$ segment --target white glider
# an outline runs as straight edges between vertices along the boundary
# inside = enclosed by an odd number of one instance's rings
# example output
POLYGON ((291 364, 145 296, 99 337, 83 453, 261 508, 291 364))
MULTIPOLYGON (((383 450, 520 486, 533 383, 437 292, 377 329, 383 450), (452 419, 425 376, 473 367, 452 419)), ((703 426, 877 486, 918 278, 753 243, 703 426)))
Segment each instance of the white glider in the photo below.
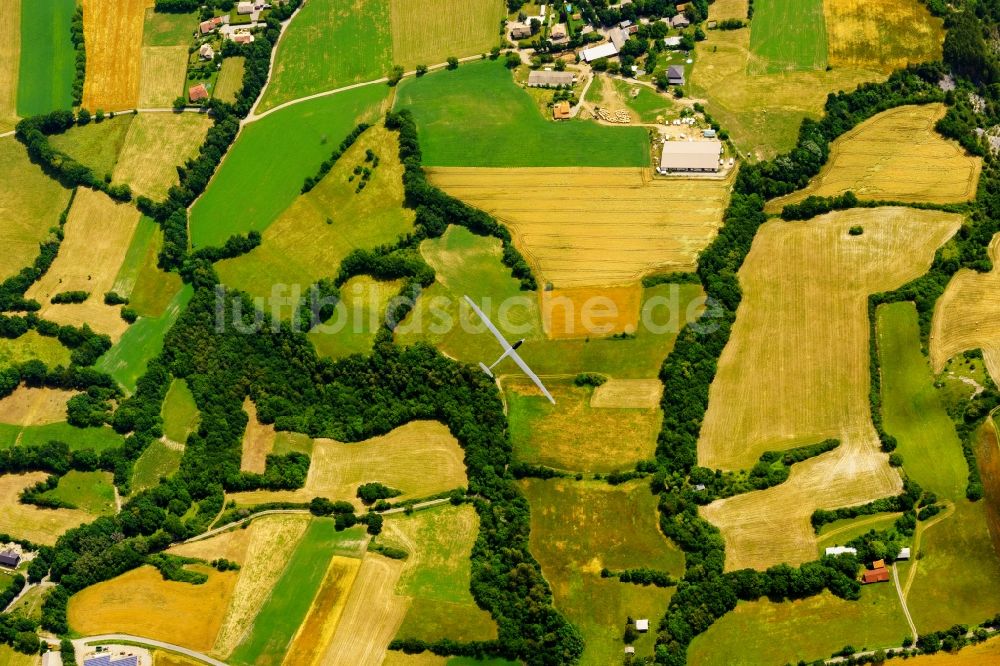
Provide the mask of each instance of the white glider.
POLYGON ((489 377, 494 377, 492 369, 505 358, 510 357, 534 383, 551 403, 555 405, 555 400, 538 377, 515 351, 526 341, 522 339, 511 345, 507 341, 486 315, 469 296, 465 296, 465 300, 482 320, 504 349, 504 353, 489 367, 480 361, 480 366, 489 377))

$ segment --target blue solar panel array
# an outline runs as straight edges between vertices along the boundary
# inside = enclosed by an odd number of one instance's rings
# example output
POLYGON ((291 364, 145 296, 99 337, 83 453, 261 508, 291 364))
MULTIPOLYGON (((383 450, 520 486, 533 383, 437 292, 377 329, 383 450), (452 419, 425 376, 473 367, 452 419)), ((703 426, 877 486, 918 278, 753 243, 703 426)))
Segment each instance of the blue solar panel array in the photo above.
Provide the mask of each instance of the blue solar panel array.
POLYGON ((130 656, 115 660, 112 660, 112 655, 108 654, 104 654, 84 660, 84 666, 139 666, 139 660, 138 656, 130 656))

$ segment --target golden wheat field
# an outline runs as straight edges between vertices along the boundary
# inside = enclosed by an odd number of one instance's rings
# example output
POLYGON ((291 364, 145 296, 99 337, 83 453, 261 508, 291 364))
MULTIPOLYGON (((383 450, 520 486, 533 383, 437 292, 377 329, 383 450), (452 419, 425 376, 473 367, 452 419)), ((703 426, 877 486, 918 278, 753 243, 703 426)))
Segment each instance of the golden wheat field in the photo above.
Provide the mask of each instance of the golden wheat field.
POLYGON ((0 4, 0 132, 6 131, 13 127, 17 116, 16 109, 20 56, 21 33, 20 2, 9 0, 0 4))
POLYGON ((832 67, 856 67, 889 73, 910 63, 932 62, 941 58, 944 35, 943 18, 933 17, 920 0, 881 0, 875 3, 858 0, 822 0, 828 43, 828 61, 832 67))
POLYGON ((90 110, 118 111, 135 108, 139 99, 145 9, 153 6, 153 0, 117 0, 111 3, 104 0, 82 0, 87 63, 83 94, 82 106, 90 110))
POLYGON ((436 168, 427 170, 432 183, 452 195, 495 216, 511 230, 515 243, 542 281, 563 288, 630 284, 653 272, 687 271, 694 268, 697 255, 717 233, 727 201, 731 181, 718 179, 651 179, 649 169, 629 168, 436 168))
POLYGON ((954 203, 966 201, 975 197, 983 160, 969 154, 955 142, 944 138, 934 130, 937 120, 944 116, 946 108, 942 103, 927 105, 898 107, 881 113, 859 125, 833 142, 829 159, 820 172, 807 187, 792 194, 768 202, 767 212, 779 212, 784 205, 800 202, 808 196, 836 196, 852 190, 860 199, 898 201, 910 203, 954 203))
POLYGON ((686 93, 696 98, 704 99, 707 111, 728 130, 740 153, 749 153, 763 159, 792 148, 795 144, 802 119, 806 117, 818 118, 821 114, 829 92, 854 89, 860 82, 885 79, 884 75, 877 71, 835 66, 831 71, 817 70, 786 72, 752 76, 747 69, 751 58, 749 29, 728 31, 709 30, 705 41, 699 43, 697 60, 692 69, 686 93))
POLYGON ((141 51, 141 60, 138 104, 139 108, 163 108, 170 107, 175 99, 184 93, 188 60, 188 46, 142 46, 141 51))
POLYGON ((263 473, 265 469, 266 456, 273 451, 276 435, 274 426, 261 424, 258 420, 256 406, 250 399, 246 398, 242 407, 249 417, 248 424, 243 439, 241 466, 241 470, 252 472, 263 473))
MULTIPOLYGON (((241 565, 245 563, 253 532, 251 528, 244 529, 235 528, 214 536, 196 541, 174 545, 167 550, 168 553, 184 557, 203 559, 207 561, 222 558, 235 562, 241 565)), ((266 520, 267 516, 256 521, 266 520)))
POLYGON ((634 333, 638 328, 643 292, 639 281, 626 285, 603 287, 580 287, 539 291, 540 312, 544 331, 549 339, 564 339, 608 336, 625 332, 634 333))
POLYGON ((389 643, 395 636, 407 611, 409 600, 395 594, 394 590, 404 566, 402 561, 390 559, 368 552, 364 557, 340 620, 331 640, 322 654, 320 664, 350 664, 354 666, 378 666, 383 663, 389 643))
POLYGON ((658 408, 663 392, 663 384, 657 379, 611 379, 595 389, 589 404, 593 408, 658 408))
POLYGON ((119 338, 129 326, 120 316, 120 308, 104 305, 104 294, 111 289, 127 252, 140 217, 138 210, 130 205, 116 203, 103 193, 85 188, 79 188, 64 228, 65 236, 55 261, 43 277, 29 288, 25 295, 40 301, 42 316, 58 323, 78 326, 87 323, 96 331, 110 335, 114 339, 119 338), (50 300, 55 294, 75 290, 89 292, 90 296, 85 302, 77 304, 51 304, 50 300))
POLYGON ((986 365, 994 381, 1000 383, 1000 233, 993 238, 990 247, 990 255, 993 262, 993 270, 988 273, 980 273, 965 269, 958 271, 953 277, 946 290, 936 304, 930 338, 930 356, 935 373, 940 373, 949 359, 962 352, 973 349, 982 349, 986 365))
POLYGON ((8 396, 0 400, 0 423, 24 426, 42 425, 66 420, 66 402, 78 392, 58 389, 40 388, 33 388, 21 386, 8 396))
POLYGON ((719 21, 727 19, 737 19, 746 20, 748 11, 748 0, 717 0, 709 6, 710 20, 719 21))
POLYGON ((444 62, 448 56, 465 56, 488 52, 500 43, 500 22, 505 16, 505 7, 502 0, 428 0, 424 2, 415 2, 411 0, 389 0, 390 8, 393 62, 411 70, 418 64, 430 65, 444 62))
POLYGON ((356 495, 357 487, 364 483, 377 481, 404 492, 396 500, 423 497, 467 485, 463 451, 446 427, 437 421, 415 421, 395 429, 388 434, 356 443, 343 443, 328 439, 315 439, 311 464, 304 489, 293 491, 255 491, 234 493, 227 496, 241 505, 251 505, 273 501, 307 501, 317 496, 354 502, 358 507, 362 506, 356 495))
POLYGON ((208 575, 207 583, 200 585, 164 580, 159 571, 147 565, 85 589, 71 597, 68 607, 68 622, 73 630, 83 635, 94 635, 106 633, 125 633, 177 644, 192 650, 205 651, 211 649, 219 630, 225 610, 231 598, 238 574, 234 572, 218 572, 208 566, 192 565, 189 569, 208 575))
POLYGON ((157 199, 165 196, 169 187, 178 183, 177 167, 196 155, 212 123, 207 115, 188 113, 179 114, 155 113, 137 115, 129 128, 113 175, 114 181, 128 183, 136 193, 157 199))
MULTIPOLYGON (((249 541, 236 584, 228 608, 224 610, 224 617, 212 652, 227 657, 243 639, 252 627, 252 623, 280 577, 288 561, 309 524, 310 518, 306 515, 277 515, 258 518, 245 530, 237 530, 249 534, 249 541)), ((185 549, 196 544, 189 544, 185 549)))
POLYGON ((334 555, 331 560, 323 581, 313 601, 306 618, 300 626, 291 644, 283 662, 283 666, 318 666, 323 663, 322 654, 316 647, 326 645, 332 640, 348 601, 349 596, 361 566, 361 559, 334 555))
POLYGON ((20 492, 24 489, 46 479, 48 475, 41 471, 17 475, 0 475, 0 533, 4 533, 45 545, 54 545, 58 537, 66 531, 94 519, 91 514, 77 509, 43 509, 33 505, 22 504, 18 501, 20 492))
POLYGON ((926 272, 937 248, 956 232, 962 219, 958 215, 901 208, 854 209, 825 215, 806 222, 769 222, 760 229, 739 275, 744 294, 729 341, 720 358, 698 447, 699 464, 712 468, 742 469, 751 467, 765 450, 783 449, 836 437, 843 442, 838 450, 796 465, 788 481, 773 488, 718 501, 703 509, 703 515, 721 529, 726 541, 727 568, 765 567, 785 560, 793 564, 814 558, 816 545, 809 518, 813 510, 861 503, 896 492, 901 480, 886 462, 870 419, 867 295, 893 289, 926 272), (852 237, 847 231, 858 224, 864 234, 852 237))

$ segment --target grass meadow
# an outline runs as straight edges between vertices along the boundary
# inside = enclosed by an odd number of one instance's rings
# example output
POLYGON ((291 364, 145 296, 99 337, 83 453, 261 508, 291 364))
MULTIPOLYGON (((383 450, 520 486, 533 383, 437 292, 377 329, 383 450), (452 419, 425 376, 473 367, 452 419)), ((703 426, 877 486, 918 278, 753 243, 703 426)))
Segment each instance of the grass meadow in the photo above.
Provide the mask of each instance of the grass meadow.
POLYGON ((505 3, 501 0, 431 0, 417 4, 411 0, 389 0, 392 35, 392 63, 404 66, 407 71, 413 70, 417 64, 431 65, 445 62, 449 56, 461 57, 487 52, 501 43, 500 32, 500 21, 505 18, 505 3))
POLYGON ((207 115, 188 113, 153 113, 137 115, 128 130, 113 173, 114 181, 128 183, 137 194, 145 195, 155 200, 165 197, 169 187, 178 183, 177 166, 196 156, 211 124, 211 120, 207 115))
POLYGON ((52 146, 92 169, 98 177, 114 172, 131 126, 138 117, 131 114, 124 114, 99 122, 92 122, 85 125, 72 127, 64 133, 51 136, 50 141, 52 146))
POLYGON ((0 280, 14 275, 22 268, 31 264, 39 253, 39 244, 48 237, 52 228, 58 226, 59 216, 69 201, 70 191, 61 187, 57 182, 45 176, 41 170, 30 162, 24 147, 12 137, 0 139, 0 171, 6 175, 0 182, 0 219, 5 220, 0 228, 0 245, 4 250, 0 255, 0 280))
POLYGON ((479 518, 473 505, 445 506, 418 512, 408 516, 393 516, 384 523, 382 535, 378 539, 380 543, 404 549, 409 553, 396 588, 396 594, 412 598, 411 603, 398 633, 401 638, 413 637, 431 641, 447 638, 460 641, 496 639, 496 627, 489 613, 479 608, 471 596, 471 553, 478 534, 479 518))
POLYGON ((929 363, 921 350, 921 341, 916 309, 912 301, 879 306, 877 313, 877 328, 882 394, 882 410, 886 431, 898 439, 897 451, 902 455, 906 474, 926 490, 934 492, 941 498, 956 501, 964 498, 968 468, 962 452, 962 446, 951 419, 942 403, 929 363))
POLYGON ((317 645, 328 645, 334 636, 357 578, 362 562, 361 558, 353 557, 333 556, 330 561, 329 566, 313 601, 308 613, 296 633, 281 664, 285 666, 314 666, 322 662, 316 658, 317 645))
POLYGON ((171 301, 163 313, 157 317, 140 317, 98 361, 96 367, 102 371, 108 373, 129 392, 135 391, 136 382, 145 372, 149 361, 161 351, 166 334, 193 295, 193 288, 186 284, 171 301))
POLYGON ((36 655, 29 655, 16 651, 11 647, 6 644, 0 644, 0 666, 37 666, 40 658, 36 655))
POLYGON ((332 96, 301 103, 247 125, 215 174, 206 191, 192 207, 189 226, 192 245, 196 248, 221 245, 232 235, 253 230, 263 231, 299 196, 304 179, 315 174, 320 164, 333 152, 348 133, 362 120, 373 121, 378 118, 389 89, 384 86, 369 86, 332 96), (279 152, 273 148, 279 145, 283 147, 279 152))
POLYGON ((96 516, 116 513, 115 494, 112 474, 108 472, 83 472, 72 470, 61 478, 56 488, 47 492, 42 496, 49 498, 67 502, 80 509, 96 516))
POLYGON ((43 545, 54 545, 59 536, 69 529, 94 521, 94 516, 80 509, 51 509, 20 503, 19 496, 22 491, 46 479, 49 474, 42 472, 0 475, 0 533, 7 534, 43 545))
POLYGON ((134 493, 157 486, 161 478, 170 476, 179 469, 183 451, 159 440, 155 440, 149 444, 133 465, 131 483, 134 493))
POLYGON ((0 449, 8 447, 16 443, 27 445, 44 444, 51 440, 66 442, 72 450, 92 449, 99 453, 104 450, 121 446, 125 439, 109 427, 78 428, 63 422, 50 424, 24 427, 18 426, 0 425, 0 449))
POLYGON ((334 358, 339 358, 358 353, 366 354, 370 352, 379 326, 385 321, 387 304, 400 292, 403 282, 399 280, 387 281, 378 281, 363 275, 350 279, 341 289, 341 302, 344 308, 325 323, 329 330, 319 327, 309 331, 308 336, 319 355, 334 358))
POLYGON ((231 655, 229 662, 235 665, 272 666, 280 665, 291 642, 310 609, 314 596, 320 588, 331 557, 336 555, 359 557, 364 550, 365 540, 363 528, 354 528, 336 533, 332 519, 315 519, 310 524, 288 562, 281 577, 255 619, 250 633, 231 655))
MULTIPOLYGON (((437 281, 424 291, 412 312, 396 331, 396 340, 405 345, 424 339, 456 359, 473 363, 499 356, 498 347, 467 306, 457 304, 465 294, 486 306, 486 313, 495 319, 500 330, 510 339, 525 338, 528 342, 518 353, 541 375, 587 372, 601 372, 617 378, 656 378, 663 360, 671 350, 680 326, 699 312, 704 301, 700 287, 693 285, 662 285, 642 290, 641 307, 650 313, 650 327, 640 325, 631 339, 548 339, 543 329, 538 293, 520 291, 518 282, 501 262, 502 247, 496 238, 476 236, 464 228, 452 226, 441 238, 423 241, 420 252, 437 273, 437 281), (508 300, 513 306, 505 309, 503 318, 495 307, 508 300), (450 321, 456 325, 441 326, 450 321)), ((502 375, 507 365, 497 367, 502 375)))
POLYGON ((219 75, 214 92, 214 97, 219 100, 231 103, 235 102, 237 93, 241 90, 245 67, 245 58, 241 56, 224 59, 219 75))
POLYGON ((55 338, 42 336, 35 331, 29 331, 16 339, 0 338, 0 367, 5 367, 34 359, 40 360, 50 367, 54 367, 58 365, 68 366, 70 362, 70 351, 55 338))
POLYGON ((153 8, 149 8, 145 11, 143 38, 142 42, 143 46, 188 46, 192 41, 192 34, 197 30, 199 22, 198 12, 186 13, 178 13, 156 12, 153 8))
POLYGON ((5 132, 13 128, 18 119, 17 108, 20 50, 21 52, 21 2, 9 2, 0 5, 0 131, 5 132))
POLYGON ((553 406, 530 382, 516 379, 503 382, 515 459, 521 461, 579 472, 606 472, 632 468, 636 462, 653 458, 663 415, 658 408, 637 409, 631 408, 595 408, 590 405, 593 389, 575 386, 568 380, 547 380, 547 387, 557 400, 553 406))
MULTIPOLYGON (((654 627, 665 612, 674 589, 638 586, 600 577, 601 568, 619 569, 648 566, 680 577, 684 567, 684 554, 659 532, 657 500, 644 482, 613 486, 601 482, 578 482, 562 479, 544 481, 532 479, 522 481, 521 485, 531 506, 530 546, 553 590, 555 607, 580 629, 586 642, 581 664, 606 665, 620 661, 623 648, 622 635, 627 617, 648 618, 654 627)), ((652 655, 655 632, 649 632, 635 643, 637 657, 652 655)))
POLYGON ((259 111, 265 111, 287 101, 356 83, 376 79, 386 75, 391 67, 392 38, 390 34, 389 0, 361 0, 351 5, 334 0, 310 0, 284 32, 277 47, 271 79, 259 104, 259 111))
POLYGON ((75 73, 75 50, 70 37, 70 27, 76 4, 73 0, 47 0, 43 2, 21 2, 21 44, 19 82, 17 96, 17 114, 25 117, 73 107, 72 88, 75 73))
POLYGON ((158 317, 163 314, 170 303, 184 287, 178 274, 162 272, 157 266, 158 254, 161 248, 163 235, 160 226, 150 218, 142 215, 112 288, 119 295, 129 299, 129 307, 135 310, 141 317, 158 317))
POLYGON ((188 435, 196 429, 199 418, 199 412, 193 396, 186 381, 182 379, 175 379, 171 384, 161 409, 164 424, 163 428, 164 434, 169 440, 182 444, 186 442, 188 435))
POLYGON ((511 73, 497 60, 461 64, 455 71, 438 71, 417 79, 407 79, 399 84, 395 107, 412 109, 419 130, 424 166, 528 167, 533 166, 650 166, 648 131, 640 127, 617 128, 602 126, 590 121, 572 120, 559 123, 552 122, 542 116, 529 94, 515 85, 511 73))
POLYGON ((245 290, 256 296, 270 297, 273 285, 299 285, 303 291, 319 279, 336 275, 341 260, 356 248, 369 249, 393 242, 413 229, 414 211, 403 207, 403 168, 398 159, 398 136, 378 124, 362 134, 325 177, 307 194, 299 196, 277 219, 264 230, 262 246, 242 256, 218 263, 217 268, 221 281, 228 286, 245 290), (361 178, 352 171, 365 167, 371 168, 371 175, 364 190, 357 190, 361 178), (366 150, 372 150, 379 159, 379 166, 372 168, 373 162, 366 162, 366 150))
POLYGON ((898 646, 910 632, 893 584, 883 584, 863 587, 861 599, 855 602, 842 600, 825 591, 819 595, 802 600, 774 603, 770 601, 740 602, 735 610, 714 623, 706 632, 696 637, 687 651, 689 663, 707 666, 743 666, 790 663, 827 658, 848 643, 859 650, 898 646))
POLYGON ((750 39, 750 48, 754 57, 747 63, 751 74, 765 74, 801 70, 812 70, 825 68, 827 60, 827 35, 823 11, 825 0, 759 0, 755 4, 750 39))

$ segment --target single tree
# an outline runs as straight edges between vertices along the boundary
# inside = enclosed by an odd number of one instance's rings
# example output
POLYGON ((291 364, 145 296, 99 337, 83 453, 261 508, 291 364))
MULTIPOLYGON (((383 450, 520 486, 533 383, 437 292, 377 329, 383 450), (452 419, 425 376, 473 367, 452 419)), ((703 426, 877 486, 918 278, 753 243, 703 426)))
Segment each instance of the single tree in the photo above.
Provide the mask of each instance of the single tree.
POLYGON ((449 56, 447 59, 447 69, 452 70, 458 69, 459 62, 457 57, 453 56, 449 56))

